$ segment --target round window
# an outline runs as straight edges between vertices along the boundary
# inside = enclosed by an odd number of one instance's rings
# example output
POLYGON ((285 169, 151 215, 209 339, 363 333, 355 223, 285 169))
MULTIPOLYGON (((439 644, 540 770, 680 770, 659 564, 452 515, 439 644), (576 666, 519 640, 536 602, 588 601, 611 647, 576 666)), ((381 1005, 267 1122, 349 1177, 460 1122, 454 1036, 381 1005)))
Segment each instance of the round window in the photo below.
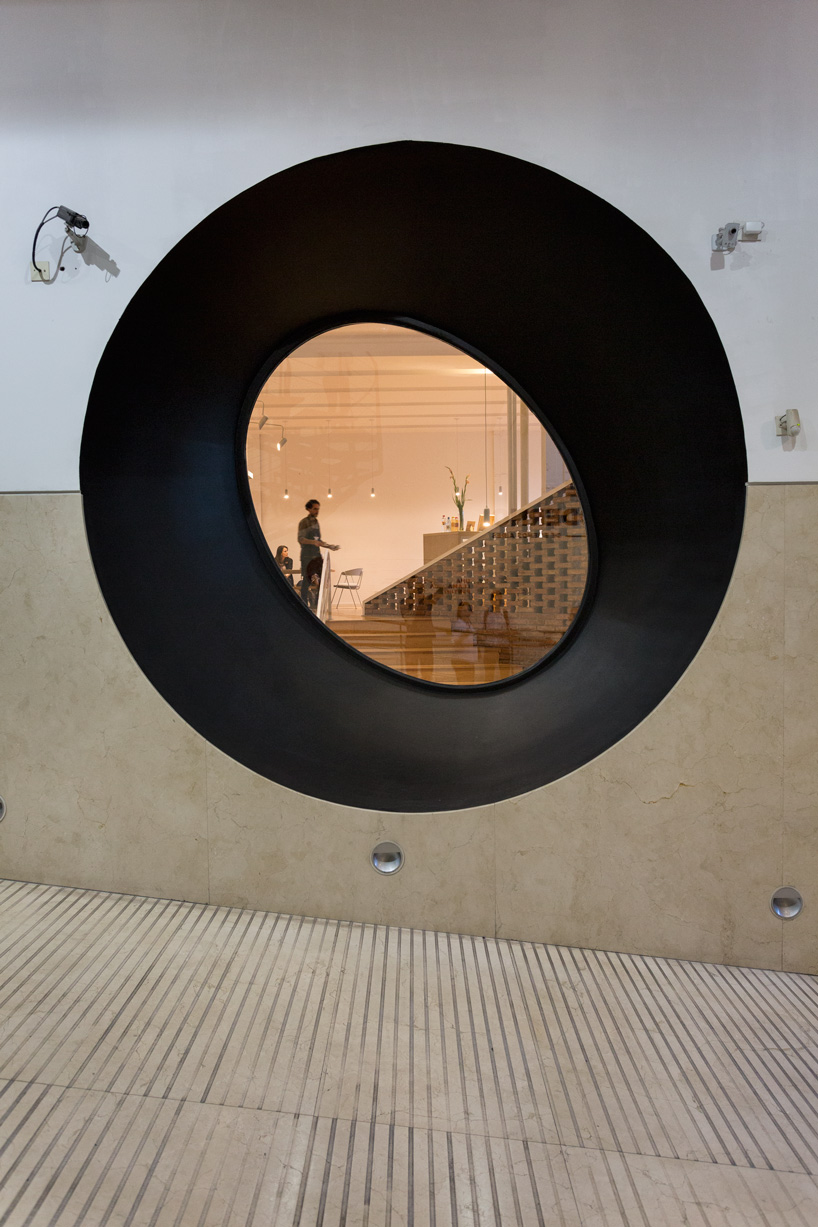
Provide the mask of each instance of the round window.
POLYGON ((488 150, 422 142, 401 142, 322 157, 272 176, 223 205, 183 238, 143 283, 118 323, 97 369, 84 428, 80 477, 89 547, 107 604, 135 660, 174 709, 220 750, 283 786, 346 805, 406 813, 461 809, 521 794, 575 770, 625 735, 667 695, 702 643, 723 600, 741 535, 746 473, 741 417, 730 370, 715 328, 690 282, 655 241, 605 201, 541 167, 488 150), (318 501, 318 538, 301 528, 310 498, 318 501), (317 548, 322 565, 316 588, 301 546, 317 548), (574 509, 547 500, 571 497, 569 476, 579 487, 574 509), (274 562, 284 544, 293 568, 274 562))
POLYGON ((588 578, 588 542, 580 499, 563 456, 537 417, 492 370, 446 341, 418 330, 384 323, 358 323, 326 331, 292 351, 268 376, 255 402, 246 435, 247 476, 258 523, 288 591, 334 633, 373 661, 423 681, 447 685, 479 685, 505 680, 540 662, 559 643, 577 616, 588 578))

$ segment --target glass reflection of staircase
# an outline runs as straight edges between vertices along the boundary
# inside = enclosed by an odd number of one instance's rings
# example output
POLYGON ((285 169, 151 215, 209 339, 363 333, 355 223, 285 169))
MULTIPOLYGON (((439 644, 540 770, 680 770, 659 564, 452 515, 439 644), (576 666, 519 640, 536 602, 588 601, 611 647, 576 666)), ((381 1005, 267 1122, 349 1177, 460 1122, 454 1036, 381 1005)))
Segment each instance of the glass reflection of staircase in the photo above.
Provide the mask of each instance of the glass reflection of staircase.
MULTIPOLYGON (((458 684, 465 680, 453 664, 453 636, 450 625, 446 623, 435 628, 426 617, 391 618, 374 616, 346 620, 333 618, 329 625, 334 632, 359 651, 382 664, 415 677, 444 684, 458 684)), ((520 671, 510 660, 501 663, 499 648, 482 648, 478 648, 478 661, 472 664, 468 683, 477 684, 501 679, 520 671)))
POLYGON ((588 563, 587 538, 581 504, 573 483, 565 483, 366 599, 363 618, 331 618, 330 627, 354 647, 384 665, 426 680, 451 684, 478 684, 512 676, 541 659, 558 643, 575 618, 584 593, 588 563), (463 652, 464 638, 452 629, 462 602, 469 604, 476 652, 463 652))

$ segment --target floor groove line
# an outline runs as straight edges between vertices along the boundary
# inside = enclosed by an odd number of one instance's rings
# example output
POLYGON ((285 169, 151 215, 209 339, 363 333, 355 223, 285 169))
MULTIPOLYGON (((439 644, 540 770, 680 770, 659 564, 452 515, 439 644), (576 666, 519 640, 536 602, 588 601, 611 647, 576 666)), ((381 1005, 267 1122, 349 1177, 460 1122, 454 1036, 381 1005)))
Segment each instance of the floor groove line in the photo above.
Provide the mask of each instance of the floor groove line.
POLYGON ((513 1227, 654 1227, 686 1223, 712 1227, 813 1227, 818 1220, 818 984, 811 977, 353 922, 279 915, 231 907, 20 883, 0 883, 0 1227, 400 1227, 482 1227, 487 1223, 513 1227))

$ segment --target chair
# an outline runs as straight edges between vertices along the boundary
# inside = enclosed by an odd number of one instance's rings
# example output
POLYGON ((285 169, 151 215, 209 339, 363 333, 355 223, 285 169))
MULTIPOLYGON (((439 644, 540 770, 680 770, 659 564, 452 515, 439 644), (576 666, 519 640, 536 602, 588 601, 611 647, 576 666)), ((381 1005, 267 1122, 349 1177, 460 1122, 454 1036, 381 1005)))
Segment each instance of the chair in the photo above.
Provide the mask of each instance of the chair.
POLYGON ((361 604, 360 598, 358 594, 362 581, 362 576, 363 572, 362 568, 357 568, 344 571, 340 575, 339 579, 334 586, 335 593, 337 593, 337 605, 340 605, 340 601, 343 591, 347 591, 352 595, 353 603, 361 604))

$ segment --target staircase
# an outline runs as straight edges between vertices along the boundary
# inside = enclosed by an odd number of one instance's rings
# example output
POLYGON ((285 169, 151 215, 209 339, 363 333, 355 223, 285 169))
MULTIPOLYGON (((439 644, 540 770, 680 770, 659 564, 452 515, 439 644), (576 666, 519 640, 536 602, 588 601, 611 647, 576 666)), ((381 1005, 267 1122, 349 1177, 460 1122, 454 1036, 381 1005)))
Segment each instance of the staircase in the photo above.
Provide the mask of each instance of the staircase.
POLYGON ((588 562, 587 539, 581 504, 573 483, 563 484, 367 599, 362 619, 330 619, 331 628, 353 646, 385 665, 427 680, 464 684, 497 680, 517 673, 539 660, 561 639, 576 616, 586 586, 588 562), (458 661, 451 630, 460 601, 472 605, 471 623, 477 633, 478 661, 467 666, 458 661), (507 628, 503 647, 496 647, 484 623, 493 606, 505 612, 507 628))

